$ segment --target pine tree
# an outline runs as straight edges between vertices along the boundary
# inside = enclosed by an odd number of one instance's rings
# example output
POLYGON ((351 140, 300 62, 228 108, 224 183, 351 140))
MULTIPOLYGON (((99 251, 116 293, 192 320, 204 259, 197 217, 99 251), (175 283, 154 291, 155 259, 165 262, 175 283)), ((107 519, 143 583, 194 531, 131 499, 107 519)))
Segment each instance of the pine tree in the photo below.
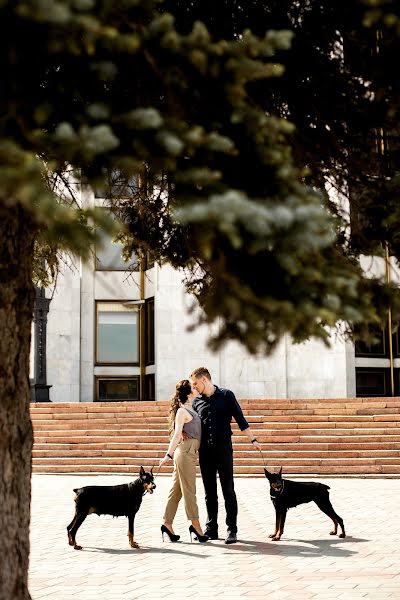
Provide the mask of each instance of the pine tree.
MULTIPOLYGON (((3 85, 0 100, 0 316, 2 321, 0 388, 0 521, 4 547, 0 557, 0 600, 27 600, 28 537, 32 432, 29 416, 29 358, 35 252, 52 267, 56 253, 67 248, 84 256, 95 238, 94 226, 102 218, 94 211, 83 211, 75 201, 74 184, 106 186, 110 174, 119 173, 124 179, 138 177, 140 193, 129 202, 112 197, 113 206, 126 224, 120 234, 128 252, 138 246, 188 272, 187 285, 203 306, 205 322, 222 321, 215 344, 237 338, 251 351, 271 351, 283 333, 289 331, 296 341, 313 336, 327 340, 327 328, 340 319, 354 324, 377 320, 386 310, 388 290, 377 281, 363 279, 356 253, 347 239, 341 215, 332 211, 323 184, 333 173, 335 185, 352 184, 359 195, 367 159, 363 135, 377 127, 394 131, 397 114, 397 84, 386 70, 383 77, 372 71, 373 103, 365 90, 367 74, 354 58, 351 47, 358 40, 371 39, 371 29, 362 29, 363 7, 355 0, 346 4, 346 21, 332 3, 307 2, 304 9, 294 2, 284 14, 280 2, 263 3, 231 4, 232 18, 222 22, 218 14, 205 25, 182 17, 182 2, 161 5, 152 0, 124 0, 117 3, 106 0, 3 0, 0 5, 0 36, 3 85), (244 7, 265 15, 265 22, 247 23, 244 7), (344 54, 331 54, 342 41, 344 54), (350 104, 350 90, 361 94, 350 104), (373 126, 366 118, 369 111, 375 118, 373 126), (390 83, 390 104, 384 101, 390 83), (251 25, 256 33, 242 30, 251 25)), ((383 201, 379 217, 385 238, 395 247, 396 221, 389 222, 383 201)), ((368 16, 375 29, 387 28, 386 16, 376 11, 368 16)), ((396 197, 395 178, 391 178, 384 199, 396 197)), ((362 217, 373 223, 374 199, 362 217)), ((386 39, 396 48, 396 31, 391 28, 386 39)), ((42 260, 35 274, 43 278, 42 260)), ((380 177, 379 193, 387 179, 380 177)))

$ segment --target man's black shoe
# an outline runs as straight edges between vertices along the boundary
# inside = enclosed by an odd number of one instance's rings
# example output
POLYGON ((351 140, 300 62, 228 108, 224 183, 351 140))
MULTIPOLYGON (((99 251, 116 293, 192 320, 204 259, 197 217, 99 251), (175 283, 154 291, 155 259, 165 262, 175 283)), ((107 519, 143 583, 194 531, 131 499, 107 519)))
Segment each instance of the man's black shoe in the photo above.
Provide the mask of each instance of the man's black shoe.
POLYGON ((204 533, 210 540, 217 540, 218 538, 218 532, 214 532, 207 529, 206 530, 204 533))
POLYGON ((236 533, 228 532, 228 535, 226 539, 225 540, 225 544, 232 544, 237 542, 237 537, 236 533))

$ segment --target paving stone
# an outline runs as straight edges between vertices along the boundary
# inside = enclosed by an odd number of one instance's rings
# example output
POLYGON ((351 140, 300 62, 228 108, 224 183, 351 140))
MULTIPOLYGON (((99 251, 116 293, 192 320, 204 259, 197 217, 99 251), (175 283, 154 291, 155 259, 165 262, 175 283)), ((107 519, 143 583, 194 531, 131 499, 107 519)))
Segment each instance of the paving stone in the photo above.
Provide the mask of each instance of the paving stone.
MULTIPOLYGON (((77 539, 84 549, 77 552, 67 544, 66 526, 74 514, 73 488, 91 484, 108 485, 130 481, 129 477, 114 475, 33 475, 32 486, 31 552, 29 582, 32 600, 124 600, 153 600, 216 599, 264 598, 270 595, 275 600, 400 600, 400 576, 398 568, 400 553, 400 479, 318 479, 330 485, 333 507, 344 519, 348 536, 345 540, 329 536, 330 522, 312 503, 289 511, 284 535, 280 542, 272 542, 268 537, 274 526, 274 513, 266 483, 262 478, 237 478, 235 482, 239 504, 238 543, 229 547, 224 544, 225 515, 220 487, 220 540, 205 544, 191 543, 183 507, 179 507, 174 527, 182 537, 179 543, 162 542, 160 528, 164 505, 170 485, 170 477, 158 476, 156 493, 145 496, 135 524, 135 537, 141 546, 140 550, 130 549, 127 536, 127 519, 90 515, 78 532, 77 539)), ((197 485, 201 522, 205 522, 204 493, 200 478, 197 485)))

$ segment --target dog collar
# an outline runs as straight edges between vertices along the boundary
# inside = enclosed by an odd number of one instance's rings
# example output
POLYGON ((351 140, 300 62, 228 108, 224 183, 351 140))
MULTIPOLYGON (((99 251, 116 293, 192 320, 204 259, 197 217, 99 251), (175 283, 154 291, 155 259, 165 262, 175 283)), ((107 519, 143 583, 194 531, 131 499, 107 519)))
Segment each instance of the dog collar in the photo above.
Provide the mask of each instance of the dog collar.
POLYGON ((282 486, 279 492, 278 491, 276 495, 272 495, 270 492, 270 496, 272 499, 275 498, 283 493, 284 489, 284 482, 282 479, 282 486))

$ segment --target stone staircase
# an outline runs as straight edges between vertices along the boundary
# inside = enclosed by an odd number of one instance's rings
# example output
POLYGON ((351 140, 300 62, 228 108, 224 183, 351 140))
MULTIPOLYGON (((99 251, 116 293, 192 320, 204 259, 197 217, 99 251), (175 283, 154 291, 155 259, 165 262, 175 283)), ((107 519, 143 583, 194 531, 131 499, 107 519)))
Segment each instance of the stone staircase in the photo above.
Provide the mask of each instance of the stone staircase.
MULTIPOLYGON (((240 400, 241 407, 254 433, 262 444, 263 456, 251 446, 237 426, 233 424, 234 463, 236 475, 263 476, 263 457, 268 469, 274 470, 282 466, 285 474, 330 476, 339 475, 359 475, 400 476, 400 398, 358 398, 354 399, 291 400, 240 400)), ((157 472, 159 458, 165 454, 168 444, 167 425, 168 401, 153 402, 55 403, 31 404, 31 414, 34 430, 33 471, 44 473, 137 473, 140 466, 151 467, 157 472)), ((171 473, 173 466, 164 465, 161 474, 171 473)))

